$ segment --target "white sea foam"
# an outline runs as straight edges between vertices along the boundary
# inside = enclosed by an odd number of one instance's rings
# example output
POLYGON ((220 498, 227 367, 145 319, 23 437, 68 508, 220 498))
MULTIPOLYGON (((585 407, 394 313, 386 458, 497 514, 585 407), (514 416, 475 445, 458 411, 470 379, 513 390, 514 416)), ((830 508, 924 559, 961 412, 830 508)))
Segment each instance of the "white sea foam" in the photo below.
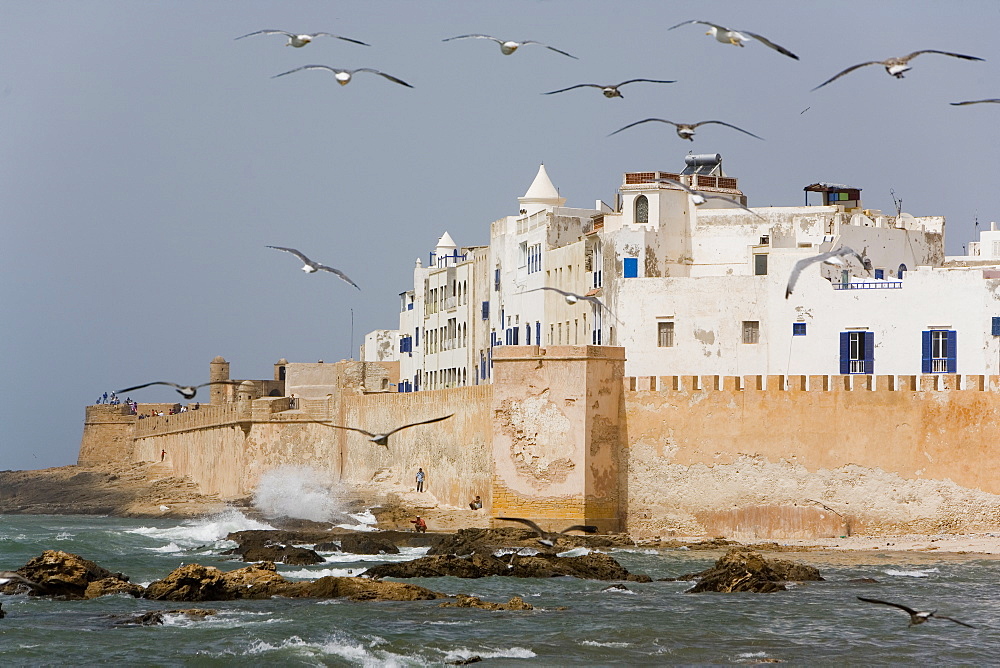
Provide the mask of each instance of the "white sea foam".
POLYGON ((329 521, 343 514, 340 501, 334 493, 332 483, 326 475, 308 466, 283 466, 271 470, 262 475, 254 493, 254 505, 269 517, 288 517, 319 521, 329 521))
POLYGON ((936 568, 907 570, 891 569, 887 569, 883 571, 885 574, 893 576, 898 576, 922 578, 930 577, 930 574, 939 572, 939 569, 935 567, 936 568))
POLYGON ((366 571, 366 568, 361 567, 352 569, 346 568, 333 568, 314 570, 305 569, 305 568, 293 571, 280 571, 280 575, 286 578, 301 579, 316 579, 329 576, 336 577, 352 577, 360 575, 366 571))
MULTIPOLYGON (((247 655, 266 655, 275 652, 307 659, 321 660, 332 655, 344 659, 350 663, 365 666, 393 667, 413 664, 412 659, 406 656, 381 650, 374 651, 359 641, 337 634, 325 640, 315 641, 306 641, 297 636, 292 636, 277 644, 273 644, 260 640, 253 642, 242 654, 247 655)), ((370 638, 372 647, 386 642, 379 638, 370 638)))
POLYGON ((60 541, 70 540, 74 538, 76 534, 72 534, 68 532, 61 532, 55 536, 55 540, 60 541))
POLYGON ((230 532, 255 529, 274 529, 271 525, 248 518, 235 508, 214 516, 186 521, 180 525, 165 528, 153 527, 140 527, 128 530, 127 532, 164 540, 176 544, 180 550, 223 541, 230 532))
POLYGON ((401 562, 413 560, 424 556, 430 549, 430 547, 399 547, 399 554, 385 554, 371 555, 347 553, 343 552, 325 553, 321 553, 325 559, 325 564, 335 564, 361 562, 401 562))
POLYGON ((154 552, 163 553, 179 553, 184 550, 174 542, 171 542, 164 546, 158 547, 145 548, 146 550, 154 552))
POLYGON ((604 642, 585 640, 580 644, 588 646, 605 647, 610 647, 619 648, 628 647, 630 643, 622 642, 604 642))
POLYGON ((259 625, 279 623, 281 619, 272 617, 270 613, 240 612, 228 612, 224 611, 216 614, 202 617, 196 617, 181 613, 163 614, 163 625, 182 628, 193 627, 210 627, 214 629, 241 628, 259 625))
POLYGON ((585 547, 578 547, 559 553, 557 553, 556 557, 575 557, 584 556, 591 553, 593 551, 589 548, 585 547))
POLYGON ((448 652, 444 658, 445 662, 461 659, 467 659, 473 656, 478 656, 484 659, 497 658, 532 658, 538 655, 531 650, 523 647, 513 647, 504 649, 498 648, 489 648, 478 650, 473 650, 463 647, 448 652))
POLYGON ((519 556, 534 556, 540 553, 540 550, 530 547, 524 547, 520 548, 500 548, 493 552, 493 556, 498 558, 512 554, 516 554, 519 556))

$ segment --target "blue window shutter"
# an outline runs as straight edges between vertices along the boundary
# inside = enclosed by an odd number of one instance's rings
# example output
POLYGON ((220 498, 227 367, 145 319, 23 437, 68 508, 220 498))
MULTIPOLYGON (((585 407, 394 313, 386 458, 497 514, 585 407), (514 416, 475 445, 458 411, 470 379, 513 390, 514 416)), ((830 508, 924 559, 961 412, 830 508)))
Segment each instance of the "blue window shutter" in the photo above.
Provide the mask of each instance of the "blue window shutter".
POLYGON ((531 330, 530 323, 525 325, 526 337, 526 345, 531 345, 531 330))
POLYGON ((947 372, 953 374, 957 372, 957 332, 953 330, 947 331, 947 372))
POLYGON ((541 345, 541 325, 540 321, 536 321, 535 326, 536 326, 535 333, 536 345, 541 345))
POLYGON ((414 331, 415 340, 414 343, 415 346, 419 347, 419 327, 416 327, 414 331))
POLYGON ((634 278, 638 276, 638 258, 623 258, 623 278, 634 278))
POLYGON ((482 304, 482 320, 489 320, 489 301, 483 301, 482 304))
POLYGON ((874 358, 874 332, 864 332, 864 373, 868 375, 873 374, 874 358))
POLYGON ((519 345, 519 331, 520 331, 518 327, 513 327, 512 330, 513 341, 513 345, 519 345))
POLYGON ((932 363, 931 359, 932 351, 932 331, 922 331, 922 346, 921 373, 928 374, 932 372, 932 363))
POLYGON ((840 374, 845 375, 850 373, 850 332, 840 332, 840 374))
POLYGON ((1000 336, 1000 317, 992 317, 992 336, 1000 336))

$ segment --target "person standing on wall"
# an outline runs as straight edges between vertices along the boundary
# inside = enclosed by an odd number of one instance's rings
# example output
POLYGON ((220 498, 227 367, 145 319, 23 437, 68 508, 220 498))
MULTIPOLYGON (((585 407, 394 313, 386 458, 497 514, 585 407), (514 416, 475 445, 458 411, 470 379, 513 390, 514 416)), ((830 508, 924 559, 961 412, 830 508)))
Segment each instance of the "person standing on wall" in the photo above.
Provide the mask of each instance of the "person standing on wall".
POLYGON ((422 469, 422 467, 419 467, 415 477, 416 483, 416 492, 423 492, 425 476, 425 474, 422 469))

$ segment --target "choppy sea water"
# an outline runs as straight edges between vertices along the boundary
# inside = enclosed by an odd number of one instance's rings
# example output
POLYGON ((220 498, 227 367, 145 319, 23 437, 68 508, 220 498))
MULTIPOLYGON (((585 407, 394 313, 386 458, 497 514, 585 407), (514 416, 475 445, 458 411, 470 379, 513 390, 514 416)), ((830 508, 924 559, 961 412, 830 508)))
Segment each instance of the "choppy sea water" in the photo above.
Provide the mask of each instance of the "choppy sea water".
MULTIPOLYGON (((296 666, 435 666, 479 655, 486 665, 747 664, 779 661, 802 665, 867 665, 906 664, 991 665, 1000 657, 1000 559, 976 555, 805 552, 776 555, 816 565, 828 581, 799 585, 779 594, 682 594, 689 582, 628 583, 629 592, 604 592, 609 583, 574 579, 432 578, 410 581, 446 593, 463 593, 502 603, 517 594, 536 607, 534 611, 512 612, 438 607, 438 602, 349 602, 338 600, 273 600, 176 604, 113 595, 85 602, 0 595, 6 618, 0 620, 0 666, 125 664, 139 666, 278 664, 296 666), (909 628, 906 615, 898 610, 857 601, 857 595, 904 603, 922 609, 931 609, 978 626, 972 630, 940 619, 909 628), (122 617, 179 607, 214 608, 219 614, 198 620, 169 615, 163 626, 116 626, 122 617), (850 582, 858 578, 875 578, 877 583, 850 582)), ((73 552, 145 585, 184 563, 194 562, 230 570, 245 565, 220 554, 234 544, 223 540, 229 531, 267 527, 234 511, 214 518, 184 521, 68 516, 0 516, 0 569, 14 570, 47 548, 73 552)), ((704 569, 721 554, 694 551, 633 549, 610 551, 627 569, 660 578, 704 569)), ((424 549, 408 549, 398 556, 366 557, 326 553, 327 562, 309 567, 278 565, 287 578, 357 575, 376 562, 421 557, 424 549)))

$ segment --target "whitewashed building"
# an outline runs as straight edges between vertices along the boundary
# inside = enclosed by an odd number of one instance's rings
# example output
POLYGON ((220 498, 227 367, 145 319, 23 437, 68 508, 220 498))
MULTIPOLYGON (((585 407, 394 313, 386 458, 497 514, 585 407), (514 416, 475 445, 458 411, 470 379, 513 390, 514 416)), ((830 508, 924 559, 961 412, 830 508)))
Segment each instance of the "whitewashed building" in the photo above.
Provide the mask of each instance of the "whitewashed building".
POLYGON ((490 382, 491 349, 504 345, 624 345, 627 376, 715 375, 941 374, 1000 374, 1000 233, 993 224, 962 258, 944 258, 944 218, 891 215, 863 208, 860 188, 824 182, 805 186, 806 193, 820 193, 822 204, 744 209, 747 201, 735 178, 724 174, 720 155, 687 156, 683 171, 626 172, 612 207, 598 200, 593 209, 568 208, 542 166, 519 204, 519 212, 491 223, 489 246, 458 248, 446 232, 424 266, 416 264, 413 290, 401 294, 400 331, 401 391, 490 382), (844 245, 854 249, 865 261, 849 260, 844 267, 815 262, 802 271, 792 293, 785 297, 789 276, 797 261, 844 245), (706 195, 722 195, 695 206, 693 196, 663 179, 678 181, 706 195), (583 299, 572 303, 559 293, 549 287, 602 300, 603 308, 583 299))

